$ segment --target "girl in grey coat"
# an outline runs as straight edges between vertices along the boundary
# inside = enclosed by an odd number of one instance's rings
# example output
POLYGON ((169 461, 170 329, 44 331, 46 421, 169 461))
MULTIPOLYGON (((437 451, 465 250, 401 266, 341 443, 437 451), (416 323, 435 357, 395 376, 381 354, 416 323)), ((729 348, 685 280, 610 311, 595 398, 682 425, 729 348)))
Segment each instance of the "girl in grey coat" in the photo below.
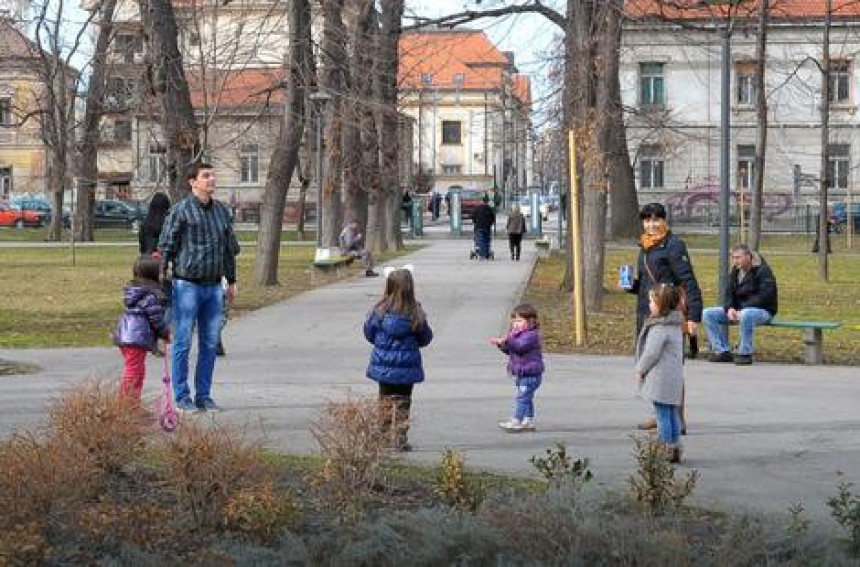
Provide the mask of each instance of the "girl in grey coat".
POLYGON ((679 290, 671 284, 659 284, 652 289, 649 295, 651 316, 646 319, 637 340, 636 359, 636 371, 640 384, 643 398, 653 403, 657 420, 658 434, 669 450, 671 462, 679 462, 681 457, 681 447, 680 443, 681 425, 679 406, 681 405, 684 380, 683 371, 683 340, 681 314, 677 311, 680 298, 679 290))

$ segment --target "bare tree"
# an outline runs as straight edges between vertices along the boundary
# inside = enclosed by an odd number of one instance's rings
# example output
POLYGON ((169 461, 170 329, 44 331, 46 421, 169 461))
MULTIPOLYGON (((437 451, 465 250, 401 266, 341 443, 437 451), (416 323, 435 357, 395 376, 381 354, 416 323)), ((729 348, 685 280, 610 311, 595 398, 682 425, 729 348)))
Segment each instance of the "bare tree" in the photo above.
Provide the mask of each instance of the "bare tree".
POLYGON ((819 277, 822 282, 827 282, 829 278, 828 214, 828 183, 836 183, 832 175, 828 175, 829 128, 831 99, 831 59, 830 55, 831 43, 830 35, 831 31, 833 11, 832 0, 825 0, 824 25, 822 43, 822 56, 819 66, 821 73, 821 100, 820 104, 821 136, 821 147, 819 187, 818 249, 818 257, 819 277))
POLYGON ((404 8, 404 0, 381 0, 381 26, 379 48, 380 63, 378 73, 380 84, 380 99, 381 105, 379 130, 381 135, 380 160, 382 194, 385 200, 384 237, 386 248, 400 249, 403 245, 400 228, 401 222, 400 216, 402 195, 399 180, 399 148, 397 94, 397 78, 399 61, 398 52, 404 8))
POLYGON ((298 162, 305 121, 305 98, 312 75, 311 10, 308 0, 291 0, 289 8, 288 19, 290 50, 287 98, 284 119, 278 135, 278 141, 271 156, 261 210, 261 219, 253 277, 254 282, 259 285, 276 285, 280 248, 280 242, 284 211, 289 185, 298 162))
POLYGON ((768 130, 768 115, 765 74, 766 62, 767 28, 769 24, 769 0, 760 0, 758 22, 756 56, 756 68, 755 77, 757 106, 756 110, 757 122, 757 131, 754 182, 752 191, 751 208, 749 224, 749 244, 753 250, 758 250, 761 242, 762 212, 768 130))

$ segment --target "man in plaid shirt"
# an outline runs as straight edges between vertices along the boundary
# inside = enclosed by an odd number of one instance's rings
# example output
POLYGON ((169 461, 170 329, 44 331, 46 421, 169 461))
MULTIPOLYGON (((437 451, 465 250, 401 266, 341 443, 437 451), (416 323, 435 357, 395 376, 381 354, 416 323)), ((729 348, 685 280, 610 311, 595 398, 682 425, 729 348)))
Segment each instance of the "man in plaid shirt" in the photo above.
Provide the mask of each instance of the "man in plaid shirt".
POLYGON ((175 329, 172 354, 173 384, 177 407, 182 410, 216 411, 220 409, 211 396, 211 390, 219 332, 224 309, 224 302, 232 303, 235 294, 236 266, 235 258, 240 249, 233 228, 232 216, 229 207, 212 198, 216 188, 215 172, 211 165, 200 163, 192 166, 187 177, 192 192, 170 210, 160 236, 159 245, 165 272, 172 266, 172 300, 175 329), (194 379, 194 391, 193 401, 188 383, 189 357, 192 333, 196 323, 199 337, 198 359, 194 379), (225 290, 222 286, 222 278, 229 284, 225 290))

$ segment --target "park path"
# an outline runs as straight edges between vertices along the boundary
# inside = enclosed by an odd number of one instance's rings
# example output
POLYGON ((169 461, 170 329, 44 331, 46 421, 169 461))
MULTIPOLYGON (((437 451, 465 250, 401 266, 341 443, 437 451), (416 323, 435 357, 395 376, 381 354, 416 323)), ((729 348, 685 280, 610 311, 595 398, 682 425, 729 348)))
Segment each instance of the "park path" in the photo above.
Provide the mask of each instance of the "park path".
MULTIPOLYGON (((589 457, 598 483, 622 490, 632 469, 631 428, 648 413, 643 401, 635 397, 630 356, 548 355, 546 381, 537 396, 538 431, 531 434, 504 434, 495 423, 508 415, 514 391, 504 372, 504 359, 486 340, 504 329, 508 312, 526 284, 534 258, 531 245, 525 247, 522 263, 506 260, 503 240, 496 239, 497 261, 480 263, 468 260, 468 240, 429 240, 427 246, 396 263, 414 263, 419 298, 428 312, 436 337, 424 354, 428 381, 416 388, 412 438, 418 450, 406 457, 413 462, 436 463, 443 448, 452 447, 466 454, 468 465, 517 474, 531 474, 528 458, 561 441, 576 455, 589 457)), ((860 378, 856 368, 787 366, 760 364, 745 368, 694 361, 687 365, 690 434, 686 439, 686 460, 680 471, 696 468, 702 476, 695 495, 703 502, 783 513, 793 502, 802 501, 810 518, 823 519, 828 515, 824 503, 842 479, 860 483, 860 378)), ((325 401, 375 393, 374 384, 363 377, 369 348, 360 333, 365 314, 381 294, 382 280, 358 277, 300 295, 230 322, 225 331, 228 356, 217 363, 215 396, 226 409, 214 419, 245 425, 274 449, 301 453, 315 451, 308 424, 325 401)), ((62 387, 90 377, 116 377, 121 361, 113 348, 0 351, 0 358, 34 362, 44 370, 32 376, 0 377, 0 435, 39 423, 47 401, 62 387)), ((159 360, 150 359, 146 392, 153 397, 158 391, 159 360)))

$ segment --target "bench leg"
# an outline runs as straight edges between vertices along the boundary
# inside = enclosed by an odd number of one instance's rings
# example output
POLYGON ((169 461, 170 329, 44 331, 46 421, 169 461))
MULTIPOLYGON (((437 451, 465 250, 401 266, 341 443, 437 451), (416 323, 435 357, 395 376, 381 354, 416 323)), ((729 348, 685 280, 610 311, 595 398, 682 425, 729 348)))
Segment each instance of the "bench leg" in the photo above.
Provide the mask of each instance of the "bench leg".
POLYGON ((821 329, 815 328, 807 328, 804 332, 804 343, 806 348, 805 359, 805 363, 809 365, 819 365, 823 363, 823 334, 821 329))

